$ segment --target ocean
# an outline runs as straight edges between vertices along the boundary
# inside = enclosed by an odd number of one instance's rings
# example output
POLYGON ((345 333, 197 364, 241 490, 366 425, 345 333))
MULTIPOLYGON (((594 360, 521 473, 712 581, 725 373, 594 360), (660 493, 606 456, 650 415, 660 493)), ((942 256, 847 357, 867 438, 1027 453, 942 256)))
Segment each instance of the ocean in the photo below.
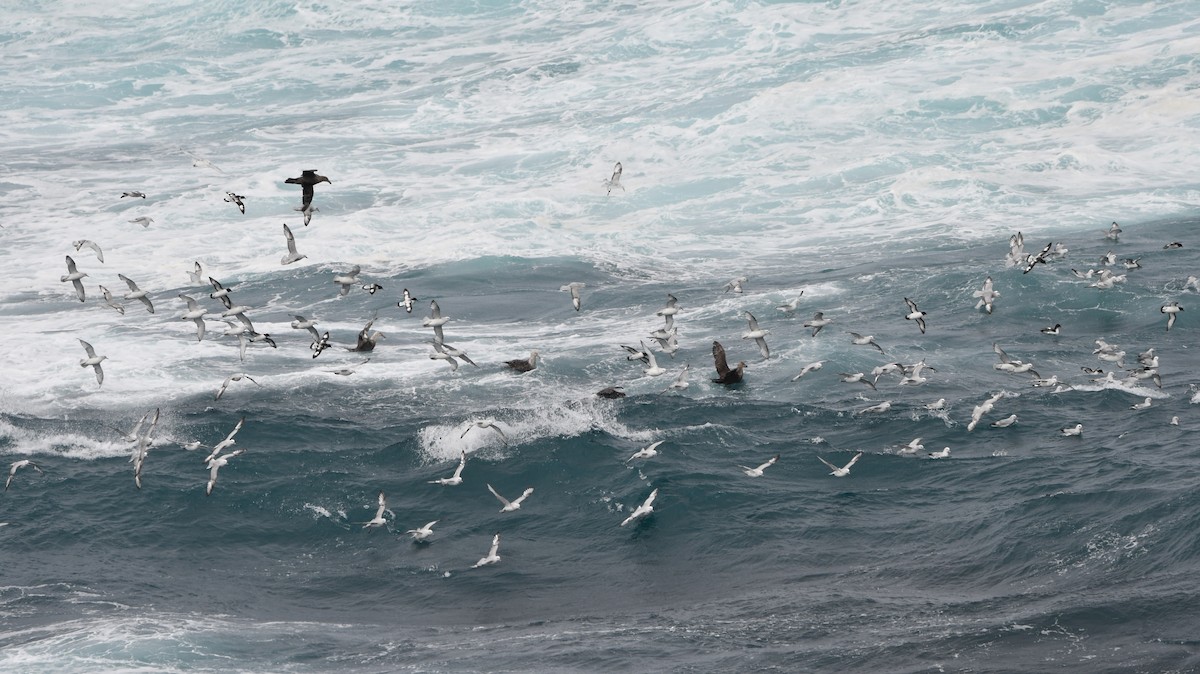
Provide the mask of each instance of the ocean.
POLYGON ((948 2, 561 1, 92 3, 50 0, 9 6, 0 35, 0 269, 0 472, 22 459, 0 499, 0 672, 1200 672, 1200 512, 1196 349, 1200 199, 1200 26, 1196 3, 1087 0, 948 2), (713 342, 746 366, 741 384, 714 384, 713 342), (436 300, 444 340, 478 364, 434 358, 435 330, 422 325, 436 300), (284 182, 310 169, 320 175, 305 226, 301 187, 284 182), (238 427, 210 493, 207 454, 238 427), (673 295, 675 351, 652 340, 673 295), (654 377, 621 346, 649 350, 665 373, 654 377), (180 294, 208 311, 202 340, 180 294), (748 312, 766 332, 767 358, 747 333, 748 312), (208 277, 231 289, 228 326, 208 277), (264 337, 239 345, 239 310, 264 337), (537 350, 537 368, 520 374, 503 365, 537 350), (331 343, 315 356, 299 315, 331 343), (510 500, 532 487, 519 510, 505 512, 489 488, 510 500), (911 379, 874 367, 926 363, 911 379), (976 305, 987 278, 997 293, 990 312, 976 305), (284 265, 286 223, 302 260, 284 265), (104 357, 100 384, 80 340, 104 357), (368 322, 378 346, 351 352, 368 322), (82 276, 83 302, 67 276, 69 256, 82 276), (407 532, 435 520, 430 537, 417 543, 407 532), (578 312, 562 286, 582 282, 578 312), (499 562, 479 566, 497 534, 499 562), (654 493, 653 511, 621 526, 654 493), (806 324, 819 312, 831 322, 816 334, 806 324), (437 485, 461 464, 461 485, 437 485), (925 311, 922 333, 904 299, 925 311), (360 268, 345 292, 332 280, 360 268), (383 493, 383 526, 369 526, 383 493), (779 457, 756 478, 743 472, 779 457), (655 442, 657 456, 630 458, 655 442))

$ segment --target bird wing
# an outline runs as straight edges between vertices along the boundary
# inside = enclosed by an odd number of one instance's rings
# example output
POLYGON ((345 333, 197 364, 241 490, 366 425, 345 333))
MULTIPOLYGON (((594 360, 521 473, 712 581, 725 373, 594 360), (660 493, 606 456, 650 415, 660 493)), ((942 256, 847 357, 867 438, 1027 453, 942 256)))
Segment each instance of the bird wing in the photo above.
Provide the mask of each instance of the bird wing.
POLYGON ((506 506, 510 505, 512 503, 508 500, 495 491, 493 487, 489 484, 487 484, 487 489, 499 500, 506 506))
POLYGON ((138 286, 134 281, 122 274, 118 274, 119 278, 125 282, 128 286, 132 292, 138 292, 139 290, 138 286))
POLYGON ((430 318, 436 319, 441 317, 441 313, 440 308, 435 299, 430 302, 430 318))
POLYGON ((819 456, 817 457, 821 462, 832 470, 839 470, 839 468, 823 458, 819 456))
POLYGON ((725 351, 722 345, 718 342, 714 340, 712 348, 715 368, 719 376, 723 376, 731 370, 727 363, 725 351))
POLYGON ((748 322, 748 326, 750 331, 758 331, 759 329, 757 321, 753 315, 747 310, 746 315, 748 322))
POLYGON ((849 470, 859 459, 863 454, 863 452, 858 452, 844 467, 845 470, 849 470))
POLYGON ((459 478, 465 466, 466 460, 466 455, 464 450, 461 455, 460 461, 453 474, 453 477, 459 478))
POLYGON ((79 341, 87 353, 89 358, 93 358, 97 356, 92 345, 89 343, 81 339, 77 341, 79 341))

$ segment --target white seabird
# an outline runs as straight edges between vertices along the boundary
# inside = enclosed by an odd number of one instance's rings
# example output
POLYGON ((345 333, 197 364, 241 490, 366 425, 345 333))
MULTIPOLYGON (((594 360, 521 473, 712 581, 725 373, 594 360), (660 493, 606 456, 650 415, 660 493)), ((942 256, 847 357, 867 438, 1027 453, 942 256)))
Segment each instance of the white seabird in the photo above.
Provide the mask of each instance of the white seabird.
POLYGON ((197 259, 194 263, 193 270, 188 271, 189 279, 190 282, 196 285, 204 285, 204 277, 201 264, 197 259))
POLYGON ((937 459, 948 458, 950 454, 950 448, 947 446, 941 450, 937 452, 933 452, 928 454, 929 458, 933 459, 937 459))
POLYGON ((133 224, 138 224, 146 228, 147 228, 155 221, 151 218, 146 216, 139 216, 128 221, 133 224))
POLYGON ((240 381, 244 378, 250 381, 260 388, 263 386, 247 374, 243 373, 236 373, 226 378, 216 393, 214 400, 219 400, 223 395, 229 385, 233 382, 240 381))
POLYGON ((665 368, 658 366, 654 354, 647 349, 644 342, 640 342, 643 351, 646 357, 647 366, 643 371, 645 375, 655 377, 659 376, 668 372, 665 368))
POLYGON ((846 333, 852 336, 851 343, 855 345, 872 346, 879 350, 881 353, 885 353, 883 348, 874 341, 874 335, 862 335, 856 332, 849 331, 846 333))
POLYGON ((637 519, 643 518, 652 513, 654 509, 652 504, 657 495, 657 488, 655 488, 641 505, 640 505, 625 519, 621 522, 619 526, 623 527, 637 519))
POLYGON ((1060 434, 1065 437, 1081 437, 1083 426, 1081 423, 1077 423, 1074 427, 1067 427, 1060 429, 1060 434))
POLYGON ((769 359, 769 349, 765 339, 765 335, 769 334, 769 330, 759 328, 757 320, 748 310, 745 314, 748 322, 748 331, 742 334, 742 339, 753 339, 758 346, 760 353, 764 359, 769 359))
POLYGON ((93 241, 84 239, 71 242, 76 251, 80 251, 82 247, 86 246, 93 250, 100 262, 104 262, 103 252, 98 244, 93 241))
POLYGON ((534 489, 530 487, 525 489, 520 496, 511 501, 500 495, 490 484, 486 484, 487 488, 503 505, 500 512, 511 512, 520 509, 522 502, 533 493, 534 489))
POLYGON ((690 368, 690 364, 685 364, 682 369, 672 382, 663 392, 664 393, 673 389, 680 390, 684 390, 688 388, 690 384, 687 380, 690 368))
POLYGON ((625 462, 627 464, 632 461, 638 459, 647 459, 656 456, 658 453, 657 448, 666 440, 661 440, 653 443, 644 448, 639 450, 629 457, 625 462))
POLYGON ((121 315, 124 315, 125 311, 123 305, 115 301, 114 297, 108 289, 101 284, 99 287, 106 304, 115 310, 121 315))
POLYGON ((731 280, 724 286, 724 291, 727 292, 743 293, 742 284, 747 281, 747 277, 738 277, 731 280))
POLYGON ((793 315, 798 307, 799 302, 805 291, 801 290, 799 294, 790 301, 776 306, 776 310, 783 312, 789 316, 793 315))
POLYGON ((66 259, 68 274, 61 277, 61 282, 71 282, 73 285, 80 302, 85 302, 85 294, 84 287, 80 279, 88 276, 88 274, 77 270, 76 264, 72 257, 68 255, 66 259))
POLYGON ((621 162, 616 162, 611 177, 604 181, 607 191, 606 196, 609 196, 614 188, 620 188, 624 193, 625 189, 621 184, 620 180, 623 172, 623 168, 621 162))
POLYGON ((842 382, 847 383, 861 383, 875 390, 876 384, 871 380, 866 378, 866 375, 862 372, 855 373, 839 373, 842 382))
POLYGON ((498 549, 500 541, 500 534, 496 533, 492 540, 491 546, 487 555, 474 564, 471 568, 478 568, 487 565, 498 563, 502 558, 498 555, 498 549))
POLYGON ((438 521, 436 520, 427 523, 421 527, 414 529, 407 530, 405 533, 409 534, 415 542, 423 542, 433 533, 432 528, 438 521))
POLYGON ((1152 405, 1152 400, 1150 397, 1146 397, 1143 402, 1134 404, 1131 407, 1131 409, 1138 410, 1142 410, 1147 408, 1152 405))
POLYGON ((431 484, 437 484, 447 486, 456 486, 462 484, 463 480, 461 475, 466 463, 466 455, 465 450, 461 452, 461 458, 452 476, 448 478, 441 478, 428 481, 431 484))
POLYGON ((441 343, 435 340, 431 342, 434 349, 433 353, 429 354, 429 358, 435 360, 444 360, 450 365, 452 372, 457 370, 459 366, 457 360, 446 351, 441 343))
POLYGON ((351 287, 359 283, 357 277, 361 271, 360 265, 354 265, 350 270, 343 274, 336 274, 331 282, 340 286, 339 293, 340 296, 348 295, 351 287))
POLYGON ((187 303, 188 310, 180 316, 181 320, 190 320, 194 322, 197 328, 198 341, 202 341, 205 333, 206 327, 203 318, 207 313, 207 310, 199 306, 195 299, 185 294, 179 294, 178 297, 187 303))
POLYGON ((281 265, 287 265, 308 257, 306 255, 298 253, 294 235, 286 223, 283 226, 288 253, 281 258, 281 265))
POLYGON ((97 356, 93 346, 84 340, 80 339, 78 340, 85 350, 87 354, 87 358, 81 359, 80 366, 85 367, 92 366, 94 370, 98 385, 102 385, 104 376, 100 363, 108 357, 106 356, 97 356))
POLYGON ((204 459, 204 463, 208 463, 216 459, 223 450, 235 444, 235 437, 243 426, 246 417, 241 417, 234 427, 221 442, 217 443, 212 449, 211 453, 204 459))
POLYGON ((579 281, 560 286, 560 291, 570 292, 572 304, 576 311, 580 311, 581 307, 580 289, 587 285, 579 281))
POLYGON ((924 449, 924 445, 920 442, 922 438, 918 437, 912 440, 908 443, 899 447, 896 454, 903 455, 909 455, 914 454, 923 449, 924 449))
POLYGON ((1177 301, 1173 301, 1160 307, 1160 313, 1168 314, 1168 318, 1166 330, 1169 330, 1175 323, 1178 313, 1184 310, 1177 301))
POLYGON ((975 308, 984 308, 988 314, 992 314, 994 300, 1000 295, 999 291, 994 290, 993 280, 989 275, 980 290, 973 291, 973 297, 979 298, 975 308))
POLYGON ((1119 236, 1123 230, 1119 226, 1117 222, 1113 221, 1109 229, 1105 231, 1105 238, 1116 241, 1119 240, 1119 236))
POLYGON ((807 364, 801 369, 800 373, 793 377, 791 381, 796 381, 808 374, 814 371, 821 369, 826 360, 820 360, 807 364))
POLYGON ((387 510, 387 504, 384 492, 380 490, 377 500, 378 506, 374 518, 363 524, 363 528, 382 526, 386 525, 386 521, 385 514, 387 510))
POLYGON ((803 327, 812 328, 812 336, 815 337, 824 327, 832 322, 832 319, 825 319, 822 312, 816 312, 812 318, 803 323, 803 327))
POLYGON ((817 458, 824 464, 832 470, 831 475, 837 477, 844 477, 848 475, 851 469, 863 454, 860 450, 847 464, 841 467, 838 467, 823 458, 819 456, 817 458))
POLYGON ((436 300, 431 300, 430 305, 430 315, 422 320, 422 326, 433 328, 435 335, 435 339, 440 342, 444 341, 443 325, 449 321, 450 317, 442 315, 440 308, 436 300))
POLYGON ((668 299, 665 307, 656 312, 656 315, 665 317, 669 316, 673 316, 679 312, 678 302, 676 297, 672 293, 667 294, 668 299))
POLYGON ((119 278, 125 282, 131 291, 124 295, 122 299, 131 300, 139 300, 146 306, 149 313, 154 313, 154 309, 146 291, 140 290, 137 284, 131 279, 122 274, 118 274, 119 278))
POLYGON ((1018 416, 1014 413, 1007 417, 996 421, 991 424, 991 427, 996 428, 1006 428, 1018 422, 1018 416))
POLYGON ((508 439, 502 429, 492 420, 475 420, 470 422, 460 435, 460 439, 465 437, 468 432, 473 428, 490 429, 496 432, 503 440, 508 445, 508 439))
POLYGON ((737 466, 749 477, 761 477, 766 469, 775 464, 779 459, 781 455, 777 454, 776 455, 764 463, 756 467, 750 467, 742 465, 737 466))
POLYGON ((215 458, 208 462, 208 466, 210 470, 210 475, 206 485, 206 496, 210 495, 217 481, 218 472, 221 467, 228 465, 229 460, 244 453, 245 449, 239 449, 215 458))
POLYGON ((9 474, 4 487, 4 491, 8 491, 10 485, 15 475, 19 469, 27 467, 34 469, 39 475, 44 475, 43 471, 37 464, 30 460, 26 459, 22 459, 14 462, 11 464, 9 474))

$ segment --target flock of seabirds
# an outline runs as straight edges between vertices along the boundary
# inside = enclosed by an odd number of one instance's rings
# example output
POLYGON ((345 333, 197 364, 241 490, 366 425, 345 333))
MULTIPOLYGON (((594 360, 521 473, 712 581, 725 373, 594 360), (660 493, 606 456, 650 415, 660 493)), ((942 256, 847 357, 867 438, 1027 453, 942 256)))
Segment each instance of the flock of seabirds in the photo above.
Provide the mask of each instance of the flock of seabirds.
MULTIPOLYGON (((188 273, 192 283, 210 288, 209 299, 219 301, 223 309, 211 311, 187 293, 177 295, 188 307, 179 318, 195 323, 198 342, 207 336, 206 318, 215 316, 226 324, 222 335, 238 338, 240 360, 253 343, 277 346, 271 335, 257 331, 247 313, 252 307, 235 303, 231 288, 210 276, 206 280, 199 260, 188 273)), ((1092 355, 1122 371, 1083 367, 1099 383, 1137 385, 1148 380, 1160 387, 1159 360, 1153 348, 1136 355, 1137 367, 1126 364, 1126 351, 1099 338, 1092 355)), ((905 387, 926 382, 925 371, 936 371, 923 361, 911 364, 885 363, 868 372, 840 373, 840 381, 876 389, 882 377, 896 374, 905 387)), ((466 353, 445 342, 443 327, 449 320, 434 299, 421 326, 433 329, 431 359, 444 361, 455 371, 461 362, 479 367, 466 353)), ((130 443, 135 486, 140 489, 146 460, 153 443, 160 410, 144 415, 123 439, 130 443)), ((1128 273, 1140 267, 1139 259, 1122 259, 1111 252, 1101 258, 1099 268, 1072 272, 1097 290, 1125 282, 1128 273)), ((1021 233, 1011 236, 1006 266, 1023 266, 1025 273, 1065 257, 1068 249, 1062 243, 1050 243, 1034 254, 1026 251, 1021 233)), ((223 439, 212 446, 204 460, 209 472, 205 493, 211 496, 221 470, 246 450, 232 449, 245 422, 244 416, 223 439)), ((1056 376, 1040 377, 1032 364, 1014 358, 994 343, 995 370, 1031 377, 1030 384, 1060 392, 1071 387, 1056 376)), ((665 323, 649 334, 661 354, 674 356, 679 347, 675 317, 680 310, 677 298, 669 293, 665 305, 655 313, 665 323)), ((747 362, 729 365, 723 344, 712 341, 713 383, 734 387, 744 381, 747 362)), ((300 211, 305 227, 312 221, 315 185, 332 182, 314 170, 304 170, 301 175, 284 181, 302 188, 300 211)), ((331 347, 329 332, 316 329, 317 321, 293 313, 292 328, 308 333, 312 359, 331 347)), ((641 361, 646 377, 669 374, 643 339, 637 346, 621 345, 629 361, 641 361)), ((360 289, 373 295, 383 286, 359 280, 359 265, 333 277, 341 296, 360 289)), ((747 327, 741 338, 754 341, 763 359, 769 359, 768 333, 750 312, 745 312, 747 327)), ((103 356, 90 342, 78 340, 87 356, 78 362, 82 368, 92 367, 98 386, 104 385, 103 356)), ((129 288, 119 299, 140 302, 147 312, 155 313, 154 300, 130 276, 117 275, 129 288)), ((88 293, 76 261, 68 254, 62 283, 71 283, 80 302, 87 302, 88 293)), ((1003 398, 1015 395, 1002 390, 975 406, 966 430, 973 431, 1003 398)), ((1000 294, 990 276, 974 294, 977 309, 991 314, 1000 294)), ((360 331, 351 352, 370 354, 384 334, 373 330, 374 316, 360 331)), ((905 308, 897 312, 924 335, 927 315, 911 298, 903 298, 905 308)), ((623 527, 651 515, 658 492, 657 487, 617 525, 623 527)), ((535 490, 528 488, 511 500, 487 485, 505 513, 518 510, 535 490)), ((461 486, 468 457, 464 449, 451 476, 428 481, 446 487, 461 486)), ((362 528, 389 527, 387 496, 380 491, 374 516, 362 528)), ((505 361, 505 367, 518 374, 536 370, 540 353, 534 349, 528 357, 505 361)), ((308 257, 300 253, 290 227, 282 225, 287 252, 280 264, 287 265, 308 257)), ((835 478, 847 477, 864 452, 857 452, 842 466, 817 456, 835 478)), ((490 420, 469 421, 460 437, 475 429, 494 432, 506 445, 509 441, 501 426, 490 420)), ((20 470, 27 468, 42 474, 42 466, 27 458, 11 463, 4 490, 8 492, 20 470)), ((835 321, 819 311, 803 323, 814 338, 835 321)), ((500 533, 495 533, 487 553, 472 568, 499 563, 500 533)), ((847 330, 851 344, 885 352, 873 336, 847 330)), ((747 477, 760 477, 781 458, 778 454, 755 466, 738 466, 747 477)), ((690 365, 685 364, 662 392, 688 389, 690 365)), ((653 459, 663 441, 659 440, 629 456, 625 464, 653 459)), ((218 401, 232 384, 245 381, 262 386, 246 373, 229 375, 214 394, 218 401)), ((108 288, 97 286, 105 305, 123 316, 127 309, 108 288)), ((1160 306, 1168 331, 1184 309, 1177 301, 1160 306)), ((416 543, 427 543, 437 520, 405 532, 416 543)), ((581 282, 562 285, 576 311, 582 311, 581 282)), ((104 260, 102 248, 90 239, 72 242, 77 253, 89 248, 101 264, 104 260)), ((610 178, 603 181, 609 195, 621 186, 622 166, 618 161, 610 178)), ((405 287, 396 305, 411 314, 418 299, 405 287)), ((915 455, 925 449, 919 437, 897 448, 896 454, 915 455)), ((860 415, 886 412, 892 405, 888 400, 854 412, 860 415)), ((623 386, 609 386, 596 393, 603 398, 624 398, 623 386)), ((803 366, 792 382, 820 369, 828 361, 820 360, 803 366)), ((747 277, 730 279, 722 291, 741 294, 747 277)), ((229 191, 223 199, 245 213, 245 197, 229 191)), ((801 294, 776 308, 785 315, 795 315, 801 294)), ((990 422, 990 427, 1005 428, 1018 422, 1016 413, 990 422)), ((945 414, 946 400, 942 399, 924 406, 932 414, 945 414)), ((1061 436, 1081 436, 1082 423, 1059 430, 1061 436)), ((1114 222, 1104 235, 1118 242, 1122 229, 1114 222)), ((1183 286, 1200 292, 1200 279, 1191 275, 1183 286)), ((926 453, 929 458, 948 458, 951 448, 926 453)), ((119 198, 145 199, 143 191, 126 191, 119 198)), ((220 169, 193 154, 194 166, 220 169)), ((129 221, 149 228, 153 219, 139 216, 129 221)), ((1061 324, 1042 328, 1047 335, 1060 335, 1061 324)), ((1153 404, 1149 396, 1131 408, 1143 409, 1153 404)), ((186 450, 203 449, 201 442, 182 443, 186 450)), ((330 372, 349 376, 355 368, 342 368, 330 372)), ((1165 249, 1182 248, 1182 242, 1166 243, 1165 249)))

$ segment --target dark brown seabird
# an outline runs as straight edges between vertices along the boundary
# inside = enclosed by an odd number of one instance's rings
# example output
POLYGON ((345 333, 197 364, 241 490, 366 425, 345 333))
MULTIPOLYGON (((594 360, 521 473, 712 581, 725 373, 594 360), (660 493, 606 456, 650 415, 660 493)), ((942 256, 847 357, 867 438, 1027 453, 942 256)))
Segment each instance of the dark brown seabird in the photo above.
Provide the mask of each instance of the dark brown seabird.
POLYGON ((744 370, 746 366, 746 362, 739 362, 736 369, 730 369, 726 360, 725 350, 719 342, 714 341, 712 349, 715 367, 718 377, 712 380, 714 382, 728 385, 738 383, 742 381, 744 370))
POLYGON ((305 225, 307 226, 311 217, 313 196, 314 196, 314 186, 321 182, 332 183, 326 176, 319 175, 313 170, 304 170, 299 177, 286 179, 284 183, 293 184, 298 184, 302 186, 302 206, 299 210, 304 213, 305 221, 305 225))
POLYGON ((504 365, 518 372, 527 372, 536 368, 536 362, 539 354, 537 350, 532 350, 528 359, 517 359, 506 361, 504 365))
POLYGON ((372 327, 375 319, 373 317, 358 334, 356 346, 348 350, 356 352, 369 352, 374 349, 378 340, 386 336, 379 331, 371 332, 372 327))

